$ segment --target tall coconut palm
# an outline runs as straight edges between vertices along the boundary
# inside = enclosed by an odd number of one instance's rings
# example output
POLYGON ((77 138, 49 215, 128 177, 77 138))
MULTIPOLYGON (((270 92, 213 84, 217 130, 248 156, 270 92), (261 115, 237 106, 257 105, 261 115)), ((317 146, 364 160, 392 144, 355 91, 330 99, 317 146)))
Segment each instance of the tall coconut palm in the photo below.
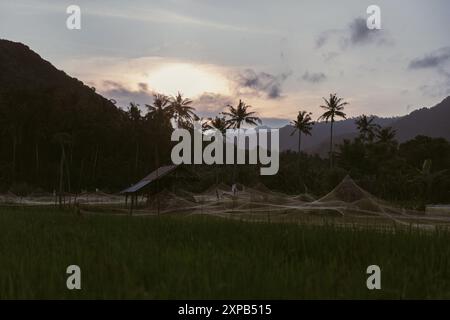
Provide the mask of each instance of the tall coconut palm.
POLYGON ((190 122, 195 119, 196 116, 194 112, 195 108, 191 106, 193 101, 189 99, 183 97, 183 96, 180 92, 175 96, 174 96, 169 99, 169 103, 168 109, 171 113, 178 127, 182 127, 186 122, 190 122))
POLYGON ((142 119, 141 112, 139 108, 139 104, 133 103, 135 102, 130 102, 130 105, 127 111, 127 115, 129 120, 132 127, 132 138, 135 142, 135 159, 133 175, 136 179, 138 176, 138 172, 139 156, 140 148, 139 139, 141 132, 142 119))
MULTIPOLYGON (((224 116, 217 116, 214 118, 208 118, 206 122, 203 123, 203 130, 217 130, 221 133, 222 137, 226 134, 226 129, 227 131, 228 125, 226 119, 224 116)), ((216 183, 220 182, 219 181, 219 176, 218 171, 216 174, 216 183)), ((219 171, 219 169, 215 170, 219 171)))
POLYGON ((298 131, 298 152, 300 155, 301 147, 301 135, 303 134, 307 135, 311 135, 312 125, 313 127, 314 123, 311 118, 312 114, 311 112, 302 111, 298 111, 297 119, 291 122, 291 127, 292 125, 295 129, 291 132, 290 136, 292 136, 298 131))
POLYGON ((291 127, 292 125, 295 129, 291 132, 290 136, 292 136, 298 131, 298 161, 299 173, 300 171, 301 148, 301 138, 302 134, 309 135, 311 135, 311 131, 314 124, 314 123, 311 118, 312 114, 311 112, 303 111, 299 111, 297 117, 297 119, 291 122, 291 127))
MULTIPOLYGON (((255 112, 251 112, 248 110, 252 107, 241 100, 240 99, 238 105, 235 107, 231 105, 227 105, 228 112, 222 112, 223 116, 224 115, 230 118, 226 120, 228 128, 240 129, 242 124, 254 125, 261 124, 261 120, 257 117, 255 112)), ((236 182, 236 161, 233 170, 233 181, 236 182)), ((239 140, 238 145, 239 147, 239 140)))
POLYGON ((252 107, 241 100, 240 99, 238 105, 235 107, 231 105, 227 105, 228 112, 222 112, 223 115, 228 116, 227 123, 229 128, 240 129, 242 124, 246 124, 253 125, 261 124, 261 120, 257 117, 255 112, 251 112, 247 111, 252 107))
POLYGON ((205 122, 204 127, 207 130, 218 130, 224 135, 228 126, 228 125, 227 121, 225 117, 216 116, 215 118, 208 118, 207 122, 205 122))
POLYGON ((155 128, 154 136, 155 134, 155 144, 154 142, 155 150, 155 163, 158 168, 159 165, 160 145, 162 133, 165 128, 170 128, 170 119, 172 115, 172 111, 168 107, 169 102, 169 98, 162 94, 155 94, 153 100, 153 105, 146 104, 148 111, 146 117, 155 128))
POLYGON ((145 105, 148 110, 148 112, 147 117, 152 120, 158 121, 162 121, 162 123, 168 122, 167 121, 167 120, 172 114, 172 110, 168 107, 169 99, 168 97, 162 94, 155 94, 153 97, 153 105, 149 105, 147 104, 145 105))
POLYGON ((318 120, 325 120, 326 123, 330 122, 331 126, 330 127, 330 145, 329 149, 330 165, 331 169, 333 166, 333 126, 335 119, 339 117, 346 119, 346 115, 343 111, 345 106, 349 104, 343 101, 343 99, 338 97, 336 93, 334 94, 330 94, 329 99, 323 98, 325 105, 321 105, 320 107, 326 110, 319 118, 318 120))
POLYGON ((355 123, 360 133, 360 137, 363 142, 372 142, 375 136, 376 130, 379 129, 379 125, 375 124, 374 122, 374 118, 372 115, 370 118, 363 114, 359 118, 355 120, 355 123))

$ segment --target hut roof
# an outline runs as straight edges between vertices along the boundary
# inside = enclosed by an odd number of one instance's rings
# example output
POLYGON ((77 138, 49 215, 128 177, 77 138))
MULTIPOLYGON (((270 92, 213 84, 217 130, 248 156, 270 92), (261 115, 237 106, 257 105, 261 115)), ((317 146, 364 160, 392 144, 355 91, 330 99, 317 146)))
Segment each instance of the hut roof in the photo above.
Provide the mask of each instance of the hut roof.
POLYGON ((177 165, 168 165, 166 166, 160 167, 152 172, 141 180, 135 184, 128 188, 120 192, 120 193, 124 194, 129 193, 134 193, 140 190, 152 182, 157 180, 163 177, 168 174, 174 170, 179 166, 177 165))

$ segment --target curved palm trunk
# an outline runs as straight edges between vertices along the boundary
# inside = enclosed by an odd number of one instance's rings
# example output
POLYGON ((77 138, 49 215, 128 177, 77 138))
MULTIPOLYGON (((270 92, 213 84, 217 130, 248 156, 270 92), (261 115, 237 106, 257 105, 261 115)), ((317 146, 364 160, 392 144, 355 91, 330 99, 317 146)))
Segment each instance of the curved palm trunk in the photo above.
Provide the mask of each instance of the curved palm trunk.
MULTIPOLYGON (((239 145, 239 133, 237 137, 237 142, 234 162, 233 171, 233 183, 236 183, 236 178, 237 160, 237 156, 239 145)), ((240 124, 238 124, 237 129, 240 130, 240 124)), ((233 144, 234 142, 234 137, 233 139, 233 144)))
MULTIPOLYGON (((233 171, 233 183, 236 183, 236 177, 237 161, 237 155, 234 160, 233 171)), ((238 145, 236 148, 236 152, 238 147, 238 145)))
POLYGON ((331 122, 330 139, 330 145, 329 150, 330 150, 329 154, 330 160, 330 168, 333 168, 333 125, 334 121, 332 118, 331 122))
POLYGON ((301 148, 301 132, 299 131, 298 146, 298 154, 300 154, 301 148))
POLYGON ((299 183, 299 187, 301 184, 301 131, 299 131, 298 146, 298 171, 299 183))

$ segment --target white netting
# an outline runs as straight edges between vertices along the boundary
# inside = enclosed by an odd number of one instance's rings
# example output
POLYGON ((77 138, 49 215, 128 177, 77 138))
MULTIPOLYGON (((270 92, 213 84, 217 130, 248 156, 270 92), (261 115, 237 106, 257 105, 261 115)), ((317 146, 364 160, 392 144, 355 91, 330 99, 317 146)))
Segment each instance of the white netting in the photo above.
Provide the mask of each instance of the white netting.
MULTIPOLYGON (((133 210, 133 214, 138 215, 179 214, 191 215, 200 214, 255 221, 288 222, 299 222, 307 220, 313 223, 327 223, 331 218, 332 222, 359 225, 374 224, 378 226, 397 224, 432 228, 437 225, 450 226, 450 215, 432 214, 401 208, 379 199, 359 187, 348 175, 331 192, 317 200, 310 194, 289 195, 273 191, 261 184, 251 187, 237 185, 233 188, 223 184, 214 185, 199 194, 183 190, 172 192, 164 190, 147 198, 143 196, 138 196, 138 203, 133 210)), ((67 204, 76 203, 81 204, 83 212, 112 212, 122 214, 130 214, 130 198, 126 207, 124 196, 96 192, 76 195, 66 194, 63 201, 67 204), (102 210, 98 209, 101 204, 102 210)), ((50 194, 32 195, 23 199, 9 192, 0 196, 0 203, 19 204, 25 205, 54 204, 58 201, 55 196, 50 194)))
MULTIPOLYGON (((79 194, 65 193, 61 195, 61 199, 62 203, 68 205, 77 203, 82 204, 123 204, 123 196, 116 194, 109 194, 98 191, 100 192, 83 193, 79 194)), ((27 206, 51 205, 59 202, 59 195, 43 192, 33 193, 25 197, 18 196, 10 192, 4 194, 0 194, 0 204, 7 205, 22 205, 27 206)))
POLYGON ((165 190, 155 195, 151 196, 147 203, 141 203, 141 207, 133 212, 136 214, 146 215, 165 214, 201 214, 246 220, 279 222, 288 221, 296 222, 306 220, 324 223, 331 218, 335 222, 358 224, 364 225, 373 223, 378 225, 395 224, 424 227, 433 227, 437 225, 450 226, 450 216, 427 214, 417 211, 397 207, 372 195, 358 186, 348 175, 342 182, 328 194, 317 200, 310 194, 290 195, 272 191, 261 183, 251 188, 241 185, 237 185, 238 192, 233 192, 232 187, 221 184, 212 186, 201 193, 193 193, 186 191, 179 191, 175 194, 165 190))

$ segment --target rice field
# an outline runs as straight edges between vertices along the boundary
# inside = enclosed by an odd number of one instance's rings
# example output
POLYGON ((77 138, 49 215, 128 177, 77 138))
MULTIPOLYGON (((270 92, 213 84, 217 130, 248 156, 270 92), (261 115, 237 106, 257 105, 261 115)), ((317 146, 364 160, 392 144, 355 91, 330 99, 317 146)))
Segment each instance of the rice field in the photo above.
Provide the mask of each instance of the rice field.
POLYGON ((333 222, 320 225, 259 222, 248 222, 202 215, 188 216, 165 215, 140 217, 102 214, 78 216, 70 210, 61 210, 51 207, 28 208, 24 207, 0 207, 0 299, 252 299, 348 299, 352 298, 371 299, 450 299, 450 232, 439 228, 433 231, 402 227, 388 230, 336 226, 333 222), (74 264, 81 267, 81 290, 67 290, 66 285, 66 267, 74 264), (366 267, 375 264, 381 267, 381 290, 368 290, 366 286, 366 267))

